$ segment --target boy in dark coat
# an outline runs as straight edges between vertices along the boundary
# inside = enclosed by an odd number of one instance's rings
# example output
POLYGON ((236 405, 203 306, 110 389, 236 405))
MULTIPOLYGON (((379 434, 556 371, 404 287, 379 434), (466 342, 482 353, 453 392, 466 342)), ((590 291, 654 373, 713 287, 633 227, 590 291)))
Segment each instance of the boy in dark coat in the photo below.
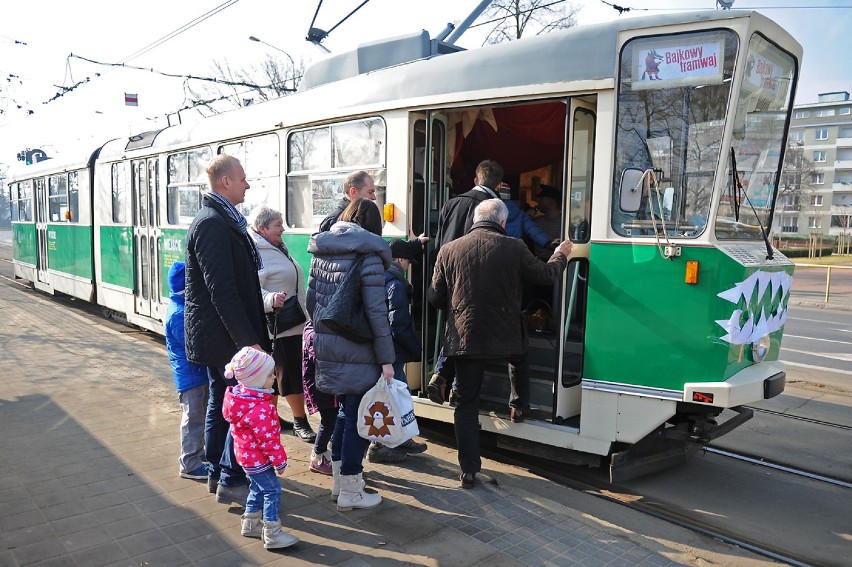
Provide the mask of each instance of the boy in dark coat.
MULTIPOLYGON (((420 361, 422 357, 420 339, 413 329, 413 322, 410 311, 412 288, 406 277, 406 271, 413 262, 419 262, 424 250, 420 240, 397 240, 390 244, 393 261, 385 273, 385 286, 388 308, 388 314, 395 353, 394 378, 406 384, 405 363, 420 361)), ((370 462, 396 463, 405 460, 407 454, 423 453, 427 448, 426 444, 410 439, 396 447, 392 448, 376 442, 371 443, 367 457, 370 462)))

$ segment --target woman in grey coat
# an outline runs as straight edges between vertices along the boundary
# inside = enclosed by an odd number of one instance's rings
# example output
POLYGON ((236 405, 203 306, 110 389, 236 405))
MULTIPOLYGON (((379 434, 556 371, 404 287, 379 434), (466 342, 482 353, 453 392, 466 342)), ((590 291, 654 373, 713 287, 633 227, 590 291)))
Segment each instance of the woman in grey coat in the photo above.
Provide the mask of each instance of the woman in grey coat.
POLYGON ((350 203, 330 230, 312 235, 307 250, 314 256, 311 262, 307 296, 307 308, 315 327, 316 385, 319 390, 336 395, 341 408, 332 441, 333 498, 337 499, 338 510, 345 511, 354 508, 372 508, 381 502, 381 495, 364 492, 362 461, 368 441, 359 436, 357 429, 358 409, 363 395, 381 376, 390 383, 394 374, 392 365, 395 355, 385 296, 384 273, 391 263, 390 247, 381 237, 381 215, 375 203, 366 199, 358 199, 350 203), (373 335, 372 343, 353 342, 329 329, 321 322, 324 312, 345 274, 350 271, 360 255, 364 256, 359 275, 364 309, 373 335))

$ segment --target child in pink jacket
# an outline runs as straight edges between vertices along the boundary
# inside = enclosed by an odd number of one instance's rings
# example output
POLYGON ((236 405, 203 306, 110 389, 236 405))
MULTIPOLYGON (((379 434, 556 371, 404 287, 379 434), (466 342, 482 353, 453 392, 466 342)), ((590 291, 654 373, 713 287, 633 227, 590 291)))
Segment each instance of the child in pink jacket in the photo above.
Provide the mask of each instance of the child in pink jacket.
POLYGON ((297 537, 282 531, 279 514, 281 484, 275 474, 282 475, 287 463, 287 456, 280 438, 280 427, 277 411, 273 403, 272 383, 275 364, 271 356, 250 347, 243 347, 225 367, 225 377, 237 379, 238 385, 227 387, 223 405, 223 416, 230 423, 237 463, 246 471, 249 481, 249 492, 241 525, 241 535, 248 537, 262 538, 265 548, 272 549, 287 547, 299 541, 297 537))

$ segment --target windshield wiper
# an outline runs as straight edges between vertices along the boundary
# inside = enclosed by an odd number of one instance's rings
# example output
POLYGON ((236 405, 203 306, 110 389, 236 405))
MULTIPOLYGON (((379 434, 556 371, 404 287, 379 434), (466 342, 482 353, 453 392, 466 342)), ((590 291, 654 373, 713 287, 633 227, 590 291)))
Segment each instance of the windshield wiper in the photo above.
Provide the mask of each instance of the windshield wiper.
POLYGON ((732 171, 733 189, 735 200, 734 205, 735 221, 739 222, 739 194, 742 193, 751 209, 758 223, 766 247, 767 253, 766 260, 773 260, 773 255, 772 248, 766 230, 763 225, 760 217, 748 196, 740 181, 736 165, 735 149, 731 146, 731 159, 732 171))

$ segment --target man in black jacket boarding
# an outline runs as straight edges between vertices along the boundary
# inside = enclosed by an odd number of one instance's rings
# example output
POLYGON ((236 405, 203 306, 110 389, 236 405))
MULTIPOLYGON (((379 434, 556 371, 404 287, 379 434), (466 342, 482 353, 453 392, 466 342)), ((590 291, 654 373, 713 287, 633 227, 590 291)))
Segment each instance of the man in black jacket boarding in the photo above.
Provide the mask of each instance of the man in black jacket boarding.
MULTIPOLYGON (((504 229, 509 212, 501 199, 488 199, 475 206, 471 230, 466 235, 443 246, 439 251, 428 295, 429 302, 447 313, 443 344, 448 356, 455 357, 457 398, 454 420, 462 487, 471 488, 481 467, 478 424, 480 396, 485 364, 497 360, 522 360, 526 355, 527 343, 521 305, 522 284, 552 285, 564 271, 572 246, 569 241, 562 242, 546 263, 536 258, 522 240, 507 236, 504 229)), ((529 380, 513 376, 510 405, 513 413, 529 411, 529 380)))

